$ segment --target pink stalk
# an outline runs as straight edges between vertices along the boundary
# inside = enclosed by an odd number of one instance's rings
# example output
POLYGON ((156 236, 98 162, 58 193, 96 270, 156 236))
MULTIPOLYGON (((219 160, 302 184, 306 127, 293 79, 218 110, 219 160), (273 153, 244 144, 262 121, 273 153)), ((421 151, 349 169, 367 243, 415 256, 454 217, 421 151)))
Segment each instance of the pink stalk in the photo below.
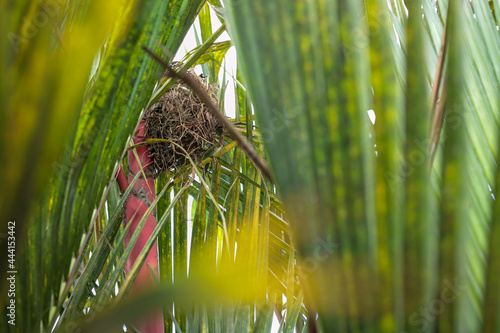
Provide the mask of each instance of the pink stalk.
MULTIPOLYGON (((128 244, 137 226, 148 208, 155 199, 156 195, 153 174, 149 169, 151 162, 147 144, 135 149, 137 155, 131 149, 128 153, 128 162, 129 166, 128 181, 125 178, 124 171, 120 169, 117 177, 117 181, 122 193, 124 192, 137 173, 141 173, 124 205, 124 221, 125 225, 131 222, 131 226, 125 238, 125 248, 128 244), (140 158, 140 164, 136 157, 140 158)), ((155 278, 150 271, 153 271, 156 276, 156 280, 159 280, 159 268, 158 245, 157 240, 148 255, 144 264, 140 270, 135 281, 131 287, 130 294, 133 295, 145 289, 151 288, 155 286, 155 278)), ((151 236, 153 231, 157 224, 155 210, 148 216, 146 222, 127 262, 125 270, 128 275, 137 258, 151 236)), ((147 333, 164 333, 164 323, 162 310, 150 315, 134 325, 140 332, 147 333)), ((142 119, 136 131, 136 135, 133 139, 134 144, 138 144, 145 141, 144 132, 144 123, 142 119)))

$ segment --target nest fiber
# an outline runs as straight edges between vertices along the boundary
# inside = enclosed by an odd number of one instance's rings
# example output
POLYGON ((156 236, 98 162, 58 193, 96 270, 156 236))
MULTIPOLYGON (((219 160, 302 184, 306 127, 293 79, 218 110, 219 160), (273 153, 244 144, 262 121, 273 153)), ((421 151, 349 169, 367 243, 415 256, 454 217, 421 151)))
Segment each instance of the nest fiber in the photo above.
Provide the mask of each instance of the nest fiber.
MULTIPOLYGON (((170 170, 178 169, 189 162, 185 152, 174 144, 176 144, 183 148, 194 161, 199 161, 211 150, 220 145, 220 135, 222 126, 212 114, 206 105, 202 103, 199 99, 182 81, 175 86, 169 89, 144 115, 146 138, 151 139, 165 139, 169 142, 156 142, 149 145, 149 152, 153 162, 152 168, 155 174, 170 170)), ((213 100, 217 104, 215 92, 217 88, 213 85, 209 85, 191 71, 189 75, 199 83, 213 100)))

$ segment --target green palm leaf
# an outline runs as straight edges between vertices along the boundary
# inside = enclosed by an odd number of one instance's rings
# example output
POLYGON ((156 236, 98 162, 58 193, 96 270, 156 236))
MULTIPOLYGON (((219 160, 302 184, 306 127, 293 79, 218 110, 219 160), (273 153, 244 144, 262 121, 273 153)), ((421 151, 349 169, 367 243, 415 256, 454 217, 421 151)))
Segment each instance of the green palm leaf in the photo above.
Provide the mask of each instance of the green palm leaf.
POLYGON ((324 331, 365 330, 432 330, 437 316, 439 331, 478 331, 481 320, 485 275, 481 257, 487 253, 485 235, 492 220, 491 192, 498 156, 498 101, 487 92, 497 79, 494 63, 498 35, 490 6, 482 2, 451 2, 440 2, 434 7, 429 1, 411 2, 408 22, 403 1, 369 1, 365 3, 333 1, 301 2, 227 1, 228 24, 242 64, 242 73, 254 105, 274 173, 290 219, 302 265, 311 260, 323 241, 339 240, 340 249, 319 264, 314 273, 302 277, 310 309, 317 311, 324 331), (445 114, 443 136, 432 174, 428 168, 430 114, 428 96, 436 69, 444 19, 448 20, 444 87, 438 91, 445 114), (441 293, 454 288, 460 294, 455 301, 427 317, 418 309, 428 310, 434 301, 441 302, 441 293), (373 132, 368 126, 365 111, 372 108, 377 116, 373 132), (325 282, 327 276, 338 276, 338 282, 325 282), (367 137, 371 137, 377 146, 373 150, 367 137), (434 196, 430 197, 429 184, 433 184, 434 196))

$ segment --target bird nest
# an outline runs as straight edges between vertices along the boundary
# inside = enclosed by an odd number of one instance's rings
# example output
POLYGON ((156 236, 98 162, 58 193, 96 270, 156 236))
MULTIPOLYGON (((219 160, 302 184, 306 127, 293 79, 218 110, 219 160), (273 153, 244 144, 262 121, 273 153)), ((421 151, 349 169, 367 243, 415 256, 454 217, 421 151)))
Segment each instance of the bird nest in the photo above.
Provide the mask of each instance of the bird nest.
MULTIPOLYGON (((144 116, 145 128, 145 134, 148 139, 163 139, 168 141, 153 142, 149 146, 149 152, 153 163, 152 168, 155 175, 170 170, 178 169, 189 162, 186 153, 196 162, 201 160, 209 152, 221 144, 220 135, 222 126, 208 108, 184 83, 179 81, 177 85, 169 89, 151 108, 146 111, 144 116)), ((217 105, 216 92, 218 88, 214 85, 209 85, 193 72, 187 73, 199 83, 217 105)))

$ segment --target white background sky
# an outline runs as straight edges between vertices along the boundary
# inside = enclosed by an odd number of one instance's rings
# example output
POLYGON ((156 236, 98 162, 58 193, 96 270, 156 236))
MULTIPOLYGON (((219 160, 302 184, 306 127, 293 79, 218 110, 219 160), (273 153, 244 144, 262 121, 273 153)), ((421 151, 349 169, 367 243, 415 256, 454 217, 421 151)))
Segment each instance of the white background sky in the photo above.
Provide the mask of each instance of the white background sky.
MULTIPOLYGON (((222 65, 219 75, 219 82, 222 84, 224 68, 225 63, 226 74, 225 79, 227 85, 224 102, 226 115, 234 118, 235 106, 234 79, 236 75, 237 68, 236 51, 233 45, 228 51, 222 65)), ((185 38, 183 43, 176 54, 174 60, 179 61, 185 56, 185 54, 195 48, 198 44, 196 43, 195 30, 192 25, 185 38)), ((221 25, 221 24, 214 11, 211 8, 212 26, 212 31, 215 32, 221 25)), ((225 31, 215 42, 221 42, 230 40, 230 36, 225 31)), ((199 20, 196 18, 194 25, 198 34, 198 40, 201 41, 199 20)), ((195 69, 196 73, 201 74, 202 72, 201 66, 196 66, 195 69)))

